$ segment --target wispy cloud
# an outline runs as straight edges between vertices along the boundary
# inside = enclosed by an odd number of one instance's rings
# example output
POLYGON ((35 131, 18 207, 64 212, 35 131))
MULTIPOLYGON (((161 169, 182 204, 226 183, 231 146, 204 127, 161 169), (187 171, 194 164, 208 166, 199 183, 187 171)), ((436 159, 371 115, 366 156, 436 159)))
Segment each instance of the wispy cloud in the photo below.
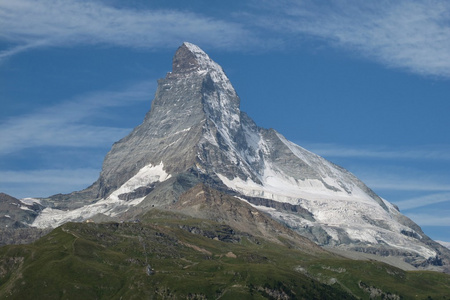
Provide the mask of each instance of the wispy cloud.
POLYGON ((383 159, 397 159, 426 160, 437 160, 450 161, 450 150, 448 146, 438 145, 425 145, 406 148, 405 147, 399 148, 395 148, 377 145, 347 146, 328 143, 310 143, 306 145, 308 149, 325 157, 337 157, 360 158, 383 159))
POLYGON ((438 163, 442 165, 450 163, 450 149, 444 145, 422 145, 406 148, 402 147, 396 148, 385 146, 346 146, 328 143, 307 143, 306 148, 311 151, 333 161, 337 159, 351 160, 351 170, 370 187, 375 190, 408 191, 418 191, 441 192, 450 191, 449 177, 447 173, 429 173, 423 169, 412 169, 412 166, 408 167, 408 162, 438 163), (377 160, 377 164, 370 163, 368 166, 367 161, 372 161, 377 160), (398 166, 399 162, 403 167, 398 166))
POLYGON ((1 191, 19 198, 30 197, 44 197, 58 193, 69 193, 75 190, 79 190, 85 188, 94 182, 98 177, 100 170, 91 168, 87 168, 83 169, 62 169, 40 170, 12 171, 0 171, 0 179, 1 177, 0 188, 1 191))
POLYGON ((450 226, 450 215, 449 213, 440 215, 438 214, 431 214, 411 213, 407 213, 406 215, 413 220, 418 224, 422 226, 450 226))
POLYGON ((448 184, 434 181, 431 179, 423 179, 419 177, 415 177, 405 172, 402 177, 402 175, 392 175, 387 172, 381 172, 378 174, 357 174, 369 187, 376 190, 403 191, 427 191, 431 192, 444 191, 450 191, 450 185, 448 184))
POLYGON ((445 192, 447 193, 436 193, 420 197, 418 197, 402 201, 396 202, 396 206, 397 204, 399 206, 401 210, 406 210, 418 208, 427 206, 439 203, 448 202, 450 202, 450 192, 445 192))
POLYGON ((92 120, 96 120, 97 116, 109 107, 128 106, 141 101, 149 101, 149 96, 154 88, 154 83, 142 82, 118 91, 102 91, 76 97, 28 114, 8 119, 0 124, 0 155, 22 150, 26 148, 48 146, 85 147, 96 147, 111 143, 123 137, 129 132, 130 128, 116 128, 90 124, 92 120))
POLYGON ((374 59, 390 67, 405 69, 418 74, 450 77, 450 2, 443 0, 419 1, 389 1, 385 0, 377 1, 365 1, 349 0, 328 2, 316 1, 300 1, 286 0, 277 2, 265 1, 263 5, 258 0, 258 7, 263 7, 263 12, 249 16, 255 23, 264 28, 278 32, 284 36, 290 35, 292 41, 303 42, 305 37, 314 37, 331 45, 352 51, 354 54, 374 59))
POLYGON ((0 54, 1 59, 35 47, 46 46, 70 46, 88 44, 102 44, 140 48, 153 48, 176 47, 185 39, 207 46, 226 48, 231 46, 236 47, 253 39, 252 34, 243 28, 242 24, 219 20, 192 12, 168 10, 154 10, 120 9, 95 1, 55 0, 17 0, 13 1, 0 1, 0 39, 17 44, 13 48, 5 50, 0 54))
POLYGON ((351 162, 352 166, 349 169, 368 186, 373 189, 380 192, 406 191, 438 193, 439 192, 450 192, 450 179, 449 174, 445 171, 439 171, 434 168, 432 173, 425 169, 412 165, 404 165, 400 166, 391 161, 387 161, 380 164, 376 164, 364 162, 351 162))
POLYGON ((50 46, 105 45, 150 49, 174 48, 186 40, 199 44, 206 48, 238 49, 283 48, 287 45, 295 47, 312 38, 337 48, 349 50, 355 55, 375 60, 389 67, 404 69, 419 74, 450 78, 450 2, 444 0, 416 1, 398 0, 365 1, 349 0, 328 2, 283 0, 279 1, 259 1, 245 13, 245 8, 238 12, 229 11, 227 19, 209 16, 193 11, 166 9, 145 9, 117 8, 97 1, 53 0, 16 0, 12 1, 0 1, 0 40, 12 43, 13 47, 0 52, 0 60, 37 47, 50 46))
POLYGON ((37 170, 15 171, 0 171, 0 176, 2 179, 2 183, 7 183, 11 184, 18 183, 40 183, 44 182, 51 183, 55 185, 66 184, 81 184, 92 183, 91 180, 87 181, 86 177, 92 177, 92 175, 99 176, 99 169, 83 168, 85 169, 69 169, 67 170, 63 169, 37 170))

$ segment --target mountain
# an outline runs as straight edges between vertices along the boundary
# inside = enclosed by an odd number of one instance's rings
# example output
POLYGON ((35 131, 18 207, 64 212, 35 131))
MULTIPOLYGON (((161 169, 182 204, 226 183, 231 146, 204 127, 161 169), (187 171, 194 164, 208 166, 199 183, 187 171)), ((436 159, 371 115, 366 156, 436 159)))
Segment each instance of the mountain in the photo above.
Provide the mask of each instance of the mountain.
POLYGON ((22 228, 27 226, 25 224, 35 219, 35 218, 43 208, 42 206, 37 203, 33 201, 22 201, 9 195, 0 192, 0 223, 2 228, 22 228))
POLYGON ((450 249, 450 242, 440 241, 435 241, 437 242, 445 247, 450 249))
POLYGON ((44 208, 43 206, 33 199, 24 199, 20 200, 4 193, 0 193, 0 246, 10 244, 16 244, 29 243, 46 234, 51 230, 47 229, 41 229, 29 226, 30 224, 39 214, 44 208))
POLYGON ((151 209, 160 209, 178 211, 190 216, 231 223, 238 228, 245 228, 253 234, 270 238, 274 233, 289 236, 282 228, 286 226, 319 245, 343 255, 380 259, 405 268, 423 268, 443 270, 450 265, 450 251, 426 236, 418 225, 400 213, 397 207, 381 198, 350 172, 291 142, 275 130, 259 128, 250 117, 240 110, 240 99, 221 67, 197 46, 185 42, 174 54, 172 69, 164 79, 160 79, 152 105, 143 122, 128 135, 114 144, 105 158, 100 176, 94 184, 82 191, 35 200, 45 207, 29 225, 39 228, 56 227, 70 221, 125 221, 138 219, 151 209), (230 204, 228 196, 245 204, 245 208, 230 204), (197 195, 204 195, 203 204, 198 203, 197 195), (261 227, 262 217, 267 227, 261 227), (231 211, 224 212, 226 206, 231 211))

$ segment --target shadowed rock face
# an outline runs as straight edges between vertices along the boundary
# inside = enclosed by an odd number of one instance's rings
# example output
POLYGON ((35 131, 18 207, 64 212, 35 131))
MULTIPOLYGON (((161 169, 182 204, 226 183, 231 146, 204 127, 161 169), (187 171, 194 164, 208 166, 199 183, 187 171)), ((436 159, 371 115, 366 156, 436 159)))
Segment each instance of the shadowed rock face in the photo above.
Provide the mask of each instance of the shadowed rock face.
POLYGON ((183 44, 176 52, 173 58, 172 68, 172 72, 169 77, 179 77, 183 75, 188 75, 201 68, 201 66, 197 58, 193 52, 189 48, 186 44, 183 44))
MULTIPOLYGON (((221 67, 197 46, 185 42, 176 52, 173 59, 172 70, 165 78, 158 81, 158 87, 150 110, 146 115, 144 121, 127 136, 115 143, 105 158, 99 179, 87 189, 67 195, 56 195, 42 201, 45 205, 61 209, 76 209, 101 201, 123 203, 111 205, 114 215, 107 209, 97 212, 111 217, 133 216, 155 206, 194 212, 185 206, 173 206, 182 197, 187 204, 192 201, 181 195, 198 183, 202 183, 215 190, 245 199, 275 220, 286 225, 319 244, 361 251, 382 245, 392 253, 410 252, 426 262, 437 255, 446 259, 450 257, 448 251, 431 242, 415 223, 404 216, 391 204, 383 200, 351 173, 289 141, 275 130, 258 127, 252 119, 239 109, 240 99, 221 67), (141 172, 146 168, 151 169, 161 166, 158 174, 141 172)), ((229 202, 213 201, 215 213, 195 212, 204 217, 220 217, 220 213, 229 202)), ((73 220, 81 220, 89 217, 74 214, 73 220)), ((252 216, 239 213, 236 218, 246 219, 252 216)), ((51 224, 50 220, 39 224, 51 224)), ((418 259, 414 263, 420 265, 418 259)))

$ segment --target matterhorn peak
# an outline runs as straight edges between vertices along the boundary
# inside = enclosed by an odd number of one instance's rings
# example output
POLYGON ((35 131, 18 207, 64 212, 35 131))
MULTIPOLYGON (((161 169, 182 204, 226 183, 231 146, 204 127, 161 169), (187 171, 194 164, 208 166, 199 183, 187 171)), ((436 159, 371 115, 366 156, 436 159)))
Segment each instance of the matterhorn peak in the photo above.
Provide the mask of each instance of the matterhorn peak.
POLYGON ((202 75, 209 75, 212 81, 222 89, 234 95, 235 97, 236 93, 224 71, 221 66, 212 60, 200 47, 188 42, 184 42, 177 50, 173 58, 172 68, 172 72, 168 74, 168 78, 180 78, 192 76, 193 74, 202 75))
POLYGON ((199 72, 211 70, 214 70, 223 72, 220 66, 211 60, 209 56, 199 47, 193 44, 186 42, 184 42, 178 49, 173 57, 172 74, 180 75, 184 74, 186 75, 196 71, 199 72))
MULTIPOLYGON (((225 131, 236 131, 240 123, 240 100, 230 81, 220 65, 215 62, 199 47, 191 43, 184 42, 177 50, 173 58, 172 72, 168 73, 166 79, 167 85, 180 87, 180 92, 184 93, 183 98, 187 99, 185 86, 188 81, 190 86, 197 86, 202 97, 196 99, 202 99, 202 104, 203 110, 207 115, 207 117, 219 126, 223 127, 225 131), (199 85, 193 83, 195 82, 200 83, 199 85)), ((173 95, 173 91, 169 94, 173 95)))
POLYGON ((143 122, 127 136, 115 143, 105 158, 99 179, 91 186, 85 190, 67 195, 57 195, 45 200, 54 206, 44 210, 32 224, 37 227, 56 226, 68 221, 83 220, 99 215, 120 219, 135 213, 144 212, 151 207, 171 207, 181 199, 181 195, 199 183, 221 192, 235 196, 320 245, 337 248, 343 251, 357 251, 374 254, 386 253, 394 256, 414 267, 441 263, 435 256, 446 250, 429 239, 416 224, 403 215, 391 204, 381 198, 350 172, 291 142, 274 130, 258 127, 252 119, 240 110, 240 100, 224 71, 198 46, 185 42, 177 50, 173 59, 173 70, 160 80, 152 105, 143 122))

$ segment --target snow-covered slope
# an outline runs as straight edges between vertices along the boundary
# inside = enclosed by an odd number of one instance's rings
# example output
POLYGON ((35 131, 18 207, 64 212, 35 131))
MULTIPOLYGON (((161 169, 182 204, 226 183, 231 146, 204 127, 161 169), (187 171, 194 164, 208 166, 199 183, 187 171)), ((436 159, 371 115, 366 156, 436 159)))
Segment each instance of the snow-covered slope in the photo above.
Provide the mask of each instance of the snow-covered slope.
POLYGON ((437 241, 438 243, 449 249, 450 249, 450 242, 441 241, 437 241))
POLYGON ((278 210, 264 210, 272 216, 302 233, 309 232, 318 232, 310 235, 319 243, 335 245, 358 246, 382 246, 388 249, 395 249, 390 253, 413 253, 426 259, 437 256, 436 250, 421 242, 423 233, 409 227, 404 216, 399 217, 400 213, 393 205, 378 196, 352 174, 345 170, 289 141, 274 130, 267 130, 257 127, 251 119, 239 111, 239 103, 234 90, 220 67, 210 59, 201 49, 191 44, 186 44, 202 66, 196 71, 211 74, 215 93, 207 93, 204 97, 206 103, 205 108, 208 116, 199 153, 202 170, 212 170, 227 187, 245 196, 263 198, 300 207, 311 213, 312 219, 306 219, 292 213, 278 210), (213 152, 203 150, 218 147, 213 152), (325 233, 320 230, 311 230, 315 227, 323 229, 325 233))
POLYGON ((88 220, 93 217, 100 214, 111 217, 116 216, 127 211, 128 208, 138 204, 144 199, 146 195, 129 200, 125 197, 120 197, 132 193, 140 188, 151 187, 152 183, 165 181, 172 176, 165 172, 163 162, 156 166, 148 165, 144 167, 135 175, 107 197, 96 202, 76 209, 64 211, 59 209, 45 208, 30 226, 41 228, 53 227, 54 228, 68 222, 80 222, 88 220))

